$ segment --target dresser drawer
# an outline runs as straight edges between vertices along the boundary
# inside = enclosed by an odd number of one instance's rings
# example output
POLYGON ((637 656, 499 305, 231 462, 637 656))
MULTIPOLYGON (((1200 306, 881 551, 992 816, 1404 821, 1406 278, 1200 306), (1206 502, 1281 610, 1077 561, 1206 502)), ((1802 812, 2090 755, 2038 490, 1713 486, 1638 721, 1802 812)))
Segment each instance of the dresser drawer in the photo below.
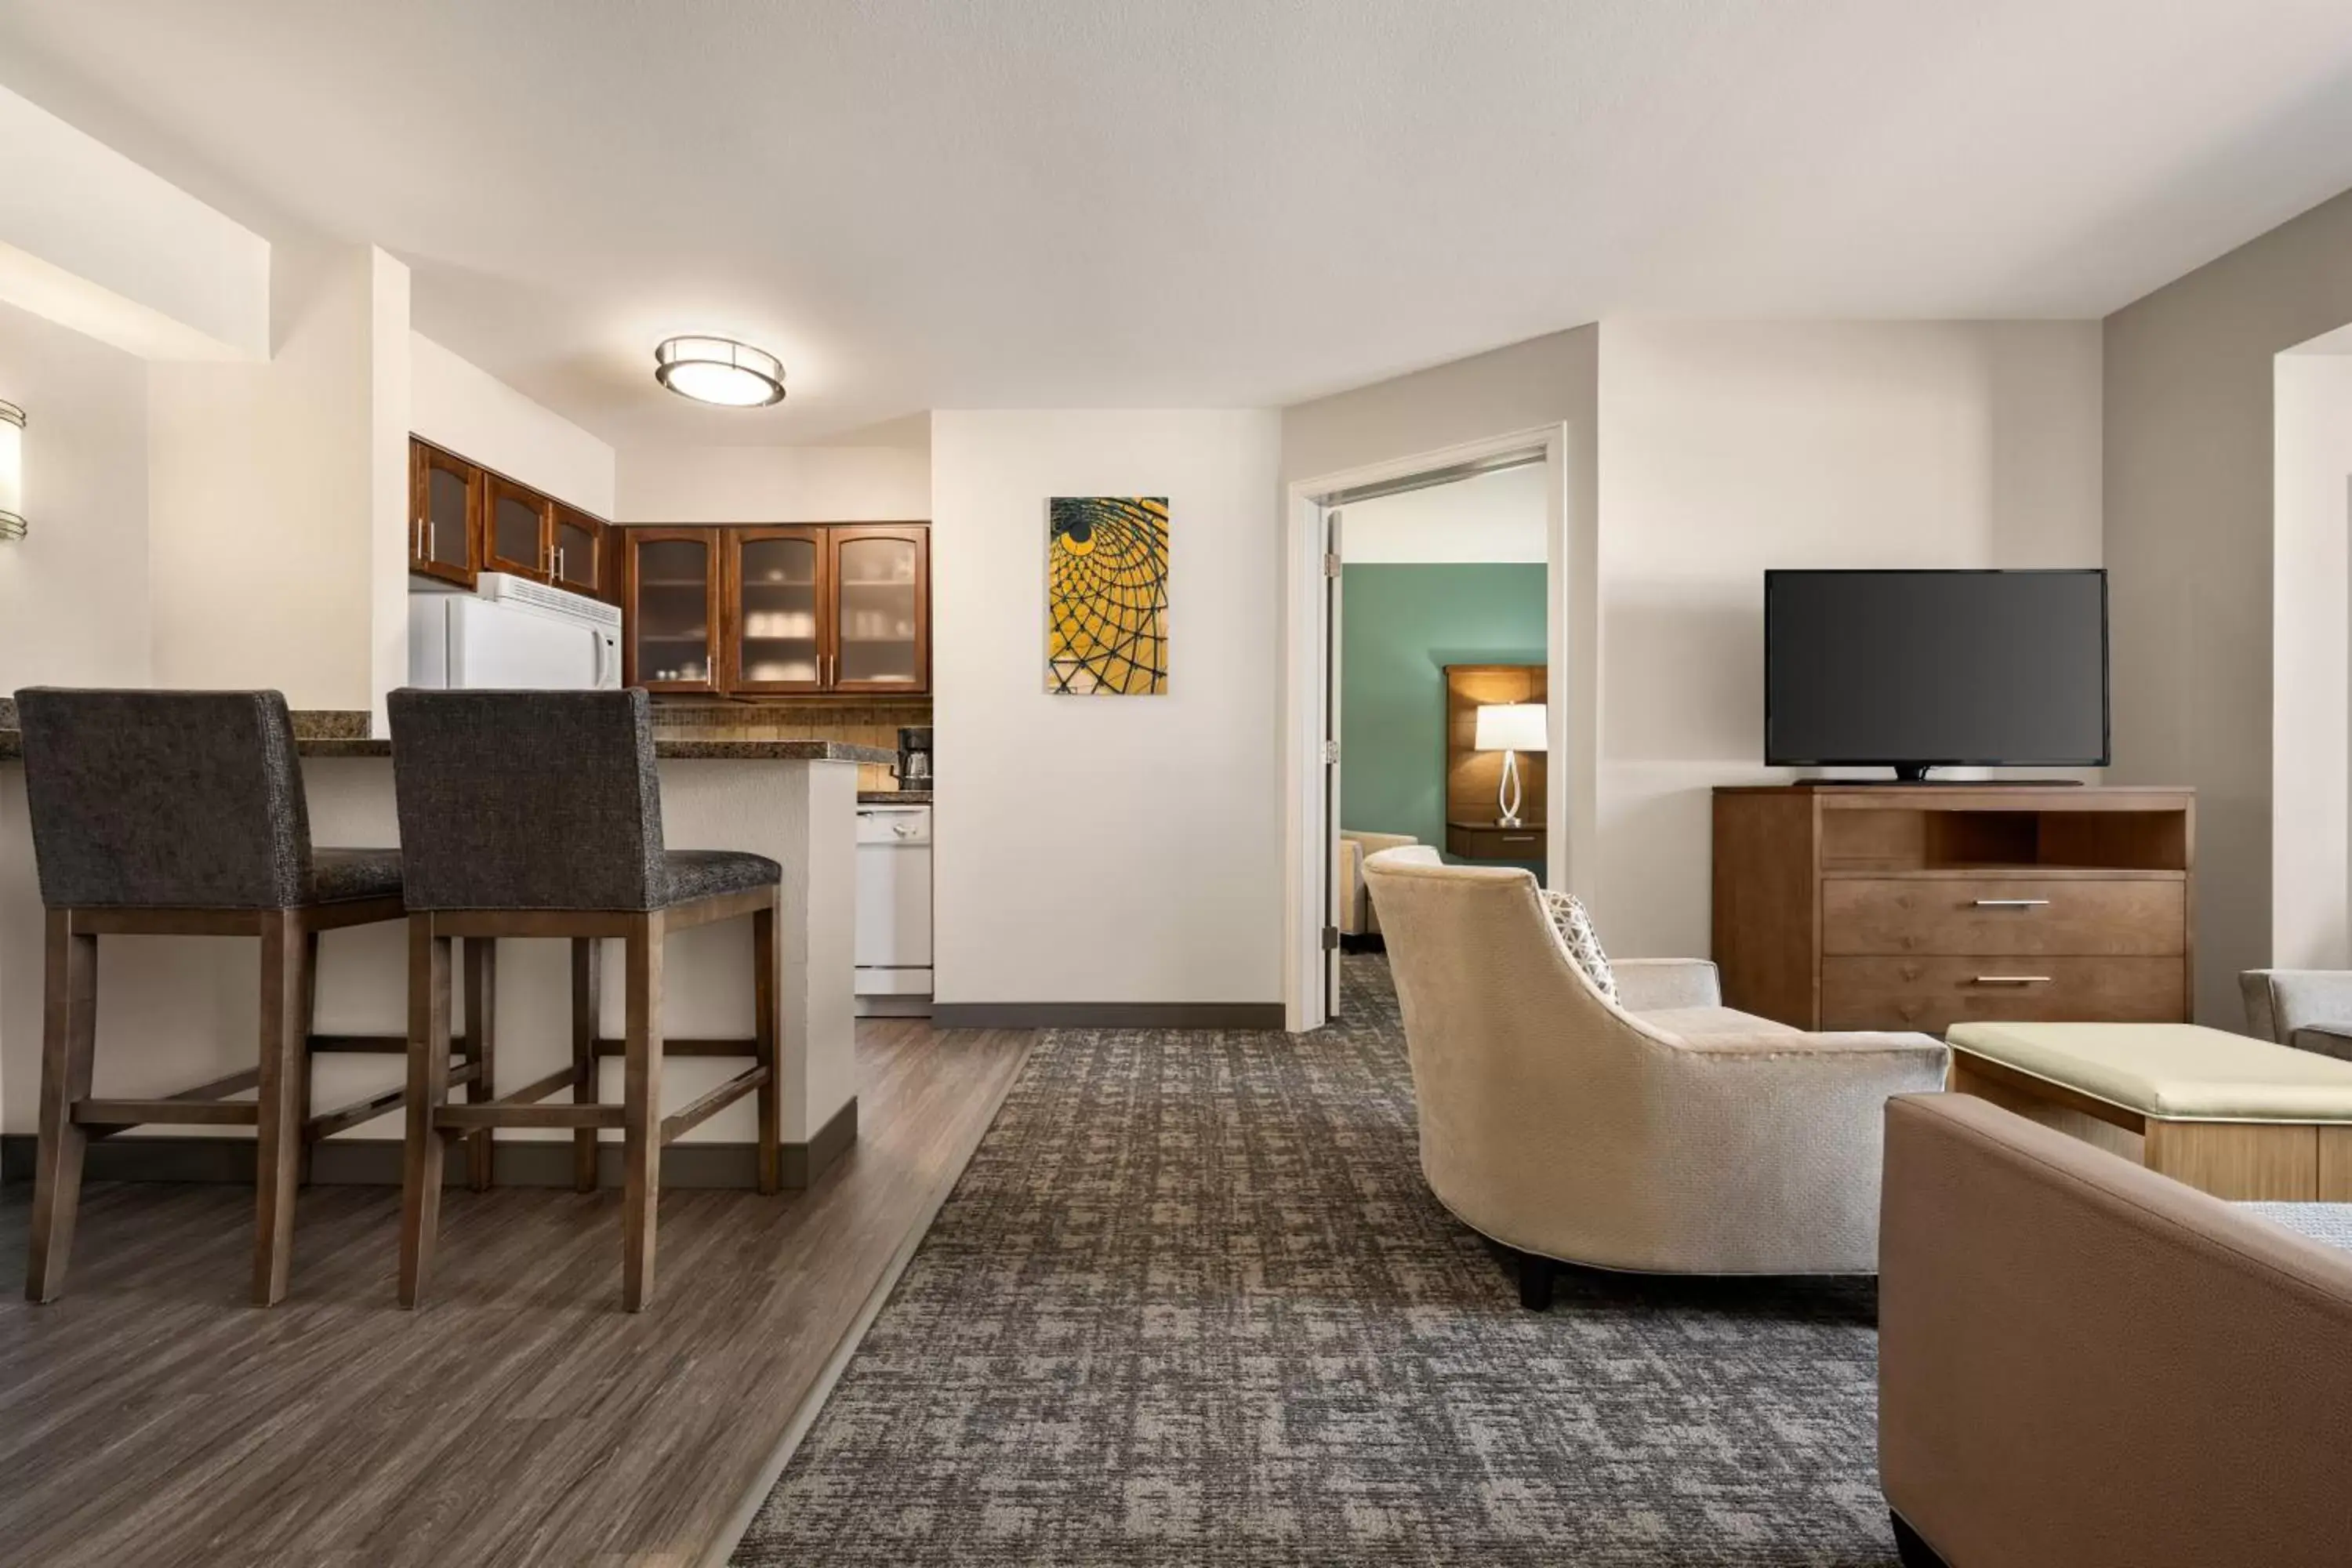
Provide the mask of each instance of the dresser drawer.
POLYGON ((2070 879, 2028 878, 1863 879, 1832 878, 1822 880, 1822 947, 1826 955, 2180 955, 2187 950, 2185 885, 2167 879, 2070 879))
POLYGON ((1967 1021, 2110 1022, 2186 1022, 2187 968, 2183 957, 2035 957, 2024 962, 2011 957, 1826 957, 1822 965, 1821 1017, 1824 1030, 1914 1030, 1938 1035, 1954 1024, 1967 1021))

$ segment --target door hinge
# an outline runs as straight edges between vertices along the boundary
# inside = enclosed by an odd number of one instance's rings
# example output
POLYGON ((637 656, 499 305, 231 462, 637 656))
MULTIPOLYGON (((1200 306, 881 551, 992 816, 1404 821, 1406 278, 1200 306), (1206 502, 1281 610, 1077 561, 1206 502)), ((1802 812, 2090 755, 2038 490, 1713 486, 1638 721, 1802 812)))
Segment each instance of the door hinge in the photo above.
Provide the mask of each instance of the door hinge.
POLYGON ((1320 752, 1321 762, 1326 765, 1335 765, 1340 761, 1340 747, 1338 740, 1326 740, 1321 742, 1320 752))
POLYGON ((1326 552, 1322 559, 1322 572, 1325 578, 1339 578, 1341 574, 1341 556, 1336 552, 1326 552))
POLYGON ((1339 950, 1340 943, 1340 934, 1337 926, 1327 926, 1321 929, 1320 938, 1322 949, 1327 952, 1339 950))

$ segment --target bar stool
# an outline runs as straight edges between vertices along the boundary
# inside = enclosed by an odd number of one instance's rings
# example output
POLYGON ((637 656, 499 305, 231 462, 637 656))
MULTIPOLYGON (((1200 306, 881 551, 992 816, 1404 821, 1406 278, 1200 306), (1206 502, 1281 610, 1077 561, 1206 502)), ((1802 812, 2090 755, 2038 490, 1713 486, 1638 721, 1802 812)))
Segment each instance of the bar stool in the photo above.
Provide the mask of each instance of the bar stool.
POLYGON ((310 1071, 319 933, 403 916, 397 850, 313 848, 288 704, 278 692, 26 689, 16 693, 37 877, 47 914, 44 1052, 26 1297, 38 1303, 57 1298, 66 1273, 88 1140, 147 1124, 249 1125, 257 1129, 257 1223, 253 1271, 254 1301, 266 1307, 285 1296, 290 1268, 295 1199, 310 1140, 397 1107, 397 1091, 320 1117, 310 1114, 310 1071), (257 935, 261 946, 258 1066, 163 1099, 93 1099, 98 937, 116 934, 257 935), (256 1100, 227 1099, 252 1088, 256 1100))
POLYGON ((770 1194, 781 1188, 781 1087, 777 1061, 780 865, 755 853, 665 850, 648 699, 642 689, 603 691, 395 690, 389 700, 410 934, 410 1062, 398 1300, 418 1305, 436 1244, 445 1138, 485 1137, 496 1127, 573 1130, 576 1185, 594 1187, 598 1129, 621 1129, 624 1153, 623 1308, 642 1310, 653 1290, 660 1149, 725 1106, 758 1091, 758 1190, 770 1194), (467 944, 468 1032, 487 1034, 495 1001, 494 942, 501 937, 568 938, 572 948, 572 1064, 488 1103, 447 1104, 451 941, 467 944), (666 1118, 660 1114, 664 936, 670 931, 748 915, 752 924, 755 1037, 740 1043, 754 1065, 666 1118), (624 1103, 598 1104, 598 943, 615 937, 625 943, 626 979, 624 1103), (568 1086, 571 1104, 540 1103, 568 1086))

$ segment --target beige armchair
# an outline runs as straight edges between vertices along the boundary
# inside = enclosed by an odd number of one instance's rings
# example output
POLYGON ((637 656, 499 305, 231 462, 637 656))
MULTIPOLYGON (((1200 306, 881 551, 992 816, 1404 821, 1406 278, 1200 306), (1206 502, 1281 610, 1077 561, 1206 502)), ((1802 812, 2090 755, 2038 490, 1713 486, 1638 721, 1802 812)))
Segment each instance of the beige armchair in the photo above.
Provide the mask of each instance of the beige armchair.
POLYGON ((1919 1034, 1810 1034, 1721 1006, 1713 965, 1690 960, 1618 964, 1622 1007, 1608 1002, 1567 953, 1525 869, 1442 865, 1430 848, 1389 850, 1370 859, 1365 873, 1387 940, 1413 1074, 1423 1170, 1437 1198, 1466 1224, 1518 1253, 1523 1302, 1548 1306, 1554 1259, 1620 1270, 1711 1274, 1870 1273, 1875 1270, 1883 1113, 1891 1095, 1940 1089, 1948 1057, 1942 1044, 1919 1034))
POLYGON ((1381 929, 1361 877, 1366 858, 1391 848, 1412 846, 1419 841, 1408 835, 1341 830, 1336 847, 1336 879, 1339 906, 1338 928, 1343 937, 1376 934, 1381 929))
POLYGON ((2326 1056, 2352 1060, 2352 971, 2269 970, 2242 972, 2241 984, 2250 1032, 2260 1038, 2326 1056))

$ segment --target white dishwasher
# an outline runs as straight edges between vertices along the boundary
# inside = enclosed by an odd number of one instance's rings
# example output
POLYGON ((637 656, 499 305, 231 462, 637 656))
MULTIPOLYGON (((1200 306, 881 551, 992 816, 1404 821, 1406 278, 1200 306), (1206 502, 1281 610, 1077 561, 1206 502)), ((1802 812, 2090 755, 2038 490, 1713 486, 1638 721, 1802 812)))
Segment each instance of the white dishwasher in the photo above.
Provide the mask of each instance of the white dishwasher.
POLYGON ((865 1015, 927 1016, 932 1008, 932 807, 926 804, 862 804, 857 807, 856 901, 854 953, 857 1013, 865 1015))

